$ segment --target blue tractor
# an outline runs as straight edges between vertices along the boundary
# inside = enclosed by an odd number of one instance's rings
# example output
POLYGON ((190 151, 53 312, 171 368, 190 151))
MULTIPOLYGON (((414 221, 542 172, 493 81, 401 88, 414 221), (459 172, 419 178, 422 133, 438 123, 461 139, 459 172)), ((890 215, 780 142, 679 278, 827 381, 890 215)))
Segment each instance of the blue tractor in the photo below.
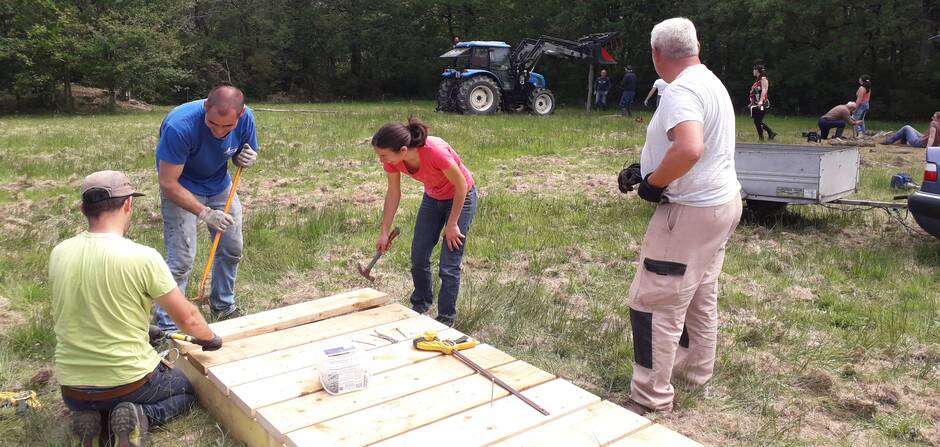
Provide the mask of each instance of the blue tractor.
POLYGON ((519 112, 528 111, 536 115, 550 115, 556 107, 555 95, 546 87, 545 77, 533 71, 543 55, 553 56, 578 63, 607 65, 617 63, 604 47, 610 40, 617 36, 616 31, 589 35, 573 41, 544 36, 537 39, 525 39, 514 48, 504 42, 490 41, 473 41, 457 43, 454 48, 439 57, 449 59, 448 67, 443 71, 438 93, 438 111, 482 115, 494 114, 501 109, 508 112, 519 112))

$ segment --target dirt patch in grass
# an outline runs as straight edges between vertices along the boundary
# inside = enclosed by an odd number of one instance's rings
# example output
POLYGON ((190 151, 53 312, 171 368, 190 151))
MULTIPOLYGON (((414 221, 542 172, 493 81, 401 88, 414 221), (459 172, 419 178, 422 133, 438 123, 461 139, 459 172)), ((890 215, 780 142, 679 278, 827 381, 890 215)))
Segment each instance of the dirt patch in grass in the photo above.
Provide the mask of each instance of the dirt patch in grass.
POLYGON ((13 308, 11 303, 5 297, 0 297, 0 334, 4 334, 11 328, 20 325, 26 321, 22 314, 13 308))

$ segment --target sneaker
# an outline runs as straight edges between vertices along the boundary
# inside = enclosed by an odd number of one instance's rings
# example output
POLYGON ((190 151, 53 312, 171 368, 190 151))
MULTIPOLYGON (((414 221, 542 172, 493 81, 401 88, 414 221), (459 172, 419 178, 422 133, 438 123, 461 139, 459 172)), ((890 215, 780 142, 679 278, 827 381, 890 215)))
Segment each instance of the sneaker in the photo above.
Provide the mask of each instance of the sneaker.
POLYGON ((768 131, 768 136, 769 140, 774 140, 777 135, 777 133, 772 131, 768 131))
POLYGON ((148 420, 142 409, 139 405, 129 402, 121 402, 111 411, 110 420, 110 426, 116 438, 116 443, 115 447, 143 447, 145 442, 146 435, 149 427, 148 420))
POLYGON ((81 411, 72 413, 72 430, 80 447, 99 447, 103 445, 101 441, 101 414, 97 411, 81 411))
POLYGON ((239 308, 235 307, 235 308, 227 312, 220 312, 212 311, 213 316, 216 321, 222 321, 235 318, 241 317, 242 315, 239 308))

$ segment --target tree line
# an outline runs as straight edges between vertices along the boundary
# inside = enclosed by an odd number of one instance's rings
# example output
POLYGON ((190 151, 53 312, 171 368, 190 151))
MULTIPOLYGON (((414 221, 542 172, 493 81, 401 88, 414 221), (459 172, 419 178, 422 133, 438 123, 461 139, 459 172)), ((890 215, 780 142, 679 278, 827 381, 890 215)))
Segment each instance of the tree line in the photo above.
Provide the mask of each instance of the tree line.
MULTIPOLYGON (((855 2, 792 0, 669 0, 656 2, 632 0, 169 0, 0 0, 0 97, 12 98, 17 109, 73 110, 71 87, 75 83, 107 89, 113 98, 123 94, 155 103, 175 103, 203 96, 211 86, 224 80, 238 85, 255 101, 371 100, 397 98, 434 98, 442 61, 437 57, 450 48, 453 35, 463 40, 501 40, 514 45, 523 38, 544 35, 572 39, 594 32, 619 31, 622 36, 608 48, 621 64, 610 68, 616 85, 627 63, 640 75, 640 97, 657 77, 650 61, 649 32, 657 21, 683 15, 695 21, 702 46, 702 60, 725 82, 737 106, 744 108, 755 62, 767 65, 772 105, 780 113, 820 115, 837 103, 853 99, 860 73, 873 77, 872 118, 924 118, 940 107, 940 48, 927 38, 940 33, 940 3, 935 0, 862 0, 855 2)), ((538 67, 562 103, 583 104, 588 68, 547 58, 538 67)))

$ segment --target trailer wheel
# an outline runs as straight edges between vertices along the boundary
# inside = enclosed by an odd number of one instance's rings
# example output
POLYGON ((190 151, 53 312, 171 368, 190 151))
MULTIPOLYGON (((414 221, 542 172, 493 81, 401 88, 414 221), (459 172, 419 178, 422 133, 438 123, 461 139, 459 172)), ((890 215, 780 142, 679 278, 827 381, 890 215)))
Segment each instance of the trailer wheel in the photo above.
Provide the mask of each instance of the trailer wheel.
POLYGON ((781 214, 785 211, 787 204, 786 202, 767 201, 750 199, 745 199, 746 207, 753 213, 758 216, 771 216, 781 214))
POLYGON ((457 83, 453 78, 445 78, 440 81, 438 93, 438 105, 437 110, 444 112, 451 113, 458 112, 458 109, 455 96, 457 83))
POLYGON ((457 103, 461 111, 466 114, 485 115, 495 114, 499 107, 501 102, 501 93, 496 83, 489 76, 479 75, 463 80, 460 84, 457 96, 457 103))
POLYGON ((545 116, 552 114, 555 109, 555 98, 551 90, 535 88, 530 94, 529 99, 529 108, 534 115, 545 116))

